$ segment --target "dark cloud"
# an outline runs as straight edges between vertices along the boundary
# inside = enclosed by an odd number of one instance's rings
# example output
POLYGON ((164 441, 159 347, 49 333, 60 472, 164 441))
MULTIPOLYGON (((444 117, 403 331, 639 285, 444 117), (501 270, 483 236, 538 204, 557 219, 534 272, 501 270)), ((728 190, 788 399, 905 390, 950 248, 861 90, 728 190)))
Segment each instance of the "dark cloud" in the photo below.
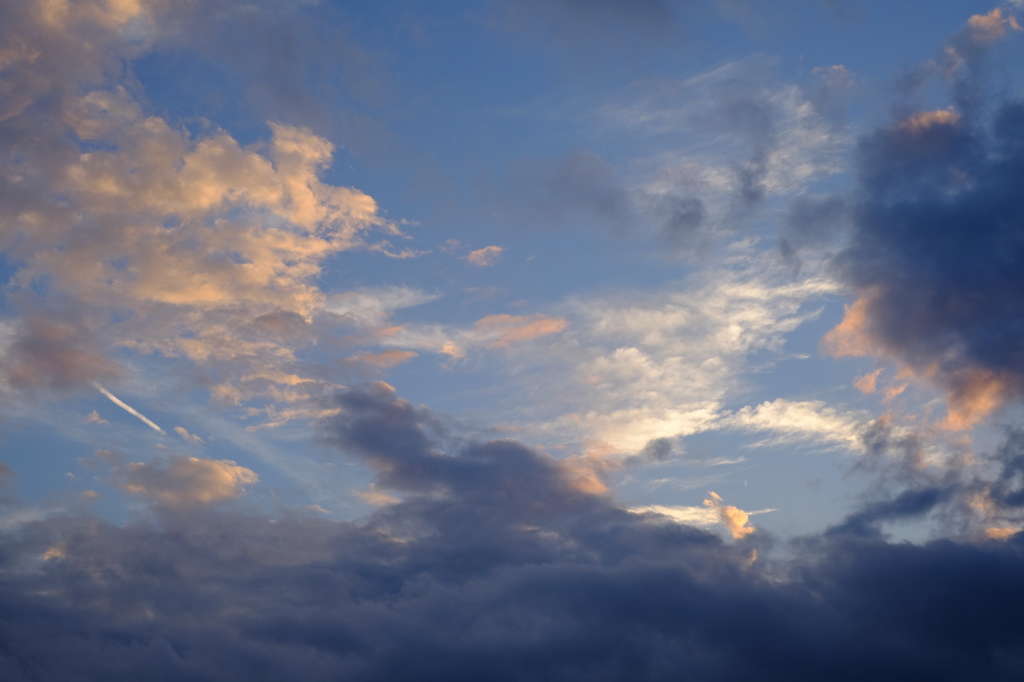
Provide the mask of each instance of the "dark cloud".
POLYGON ((1024 542, 965 544, 944 541, 921 546, 888 544, 873 536, 839 534, 807 541, 799 559, 765 566, 749 560, 752 539, 730 546, 712 534, 618 508, 609 497, 579 492, 557 461, 511 441, 480 442, 456 438, 439 426, 437 418, 381 387, 343 392, 336 399, 343 412, 322 425, 321 440, 371 463, 381 484, 407 496, 362 522, 336 522, 285 512, 273 518, 224 507, 158 506, 154 518, 116 525, 85 514, 34 521, 0 535, 0 676, 13 682, 91 679, 218 680, 594 680, 1014 680, 1024 671, 1024 628, 1020 623, 1024 542))
POLYGON ((695 188, 679 187, 678 193, 656 194, 630 185, 617 169, 591 150, 579 150, 554 161, 520 161, 511 173, 514 195, 504 199, 513 211, 548 225, 596 225, 619 234, 625 234, 651 226, 656 237, 669 246, 683 247, 691 246, 709 233, 708 211, 702 199, 688 193, 695 188))
POLYGON ((519 171, 517 184, 529 198, 529 204, 540 214, 559 223, 581 220, 595 221, 618 230, 625 230, 637 217, 633 195, 615 168, 591 150, 578 150, 545 168, 539 168, 533 164, 524 164, 519 171))
POLYGON ((673 245, 688 244, 706 226, 707 212, 703 201, 698 198, 671 195, 664 198, 660 203, 659 210, 662 220, 662 235, 668 243, 673 245))
POLYGON ((742 204, 749 207, 761 201, 765 195, 765 182, 772 153, 778 149, 776 125, 777 112, 764 91, 750 91, 741 84, 729 84, 715 109, 716 118, 715 125, 748 138, 751 146, 750 159, 736 167, 735 171, 738 179, 738 198, 742 204))
POLYGON ((829 533, 834 535, 851 534, 862 536, 881 536, 881 523, 920 518, 934 510, 937 505, 951 498, 954 490, 950 488, 931 488, 905 490, 892 499, 873 503, 846 518, 842 523, 829 529, 829 533))
MULTIPOLYGON (((894 359, 920 376, 941 384, 949 393, 951 427, 971 426, 1006 401, 1024 396, 1024 208, 1019 199, 1019 188, 1024 182, 1024 102, 1012 99, 978 101, 979 88, 958 83, 975 80, 981 52, 988 35, 975 25, 953 41, 960 64, 953 80, 955 107, 911 114, 862 138, 858 148, 859 188, 850 204, 850 242, 835 261, 837 273, 859 293, 859 299, 827 341, 836 354, 878 354, 894 359)), ((827 212, 840 206, 820 205, 827 212)))

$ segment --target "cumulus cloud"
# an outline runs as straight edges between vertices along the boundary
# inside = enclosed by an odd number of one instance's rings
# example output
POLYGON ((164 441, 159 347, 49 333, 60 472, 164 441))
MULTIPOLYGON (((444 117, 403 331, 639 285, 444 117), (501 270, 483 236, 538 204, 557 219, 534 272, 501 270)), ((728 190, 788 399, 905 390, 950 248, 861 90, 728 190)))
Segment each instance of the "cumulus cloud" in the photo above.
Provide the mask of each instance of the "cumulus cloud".
POLYGON ((976 18, 950 42, 967 60, 967 71, 952 75, 954 108, 911 113, 864 137, 857 148, 860 186, 848 211, 851 221, 849 243, 834 261, 839 274, 858 294, 841 323, 825 337, 822 348, 836 356, 878 355, 896 361, 908 375, 945 389, 949 411, 945 424, 952 429, 968 429, 993 414, 1007 402, 1024 396, 1022 279, 1018 265, 1022 258, 1020 231, 1022 215, 1016 189, 1024 174, 1024 148, 1018 143, 1024 126, 1024 103, 1013 99, 979 100, 985 46, 1014 26, 998 11, 976 18))
POLYGON ((245 485, 256 483, 259 479, 254 472, 229 460, 202 459, 194 457, 175 456, 166 459, 132 463, 116 468, 112 474, 113 480, 123 492, 143 496, 157 504, 176 506, 198 504, 208 504, 236 498, 243 494, 245 485))
POLYGON ((771 512, 771 509, 754 512, 743 511, 737 507, 725 504, 720 495, 710 490, 703 506, 675 506, 653 505, 629 508, 631 512, 660 514, 680 523, 695 526, 710 526, 718 524, 722 525, 733 539, 743 539, 754 533, 757 529, 749 523, 749 515, 754 514, 771 512))
POLYGON ((496 265, 501 259, 505 248, 497 246, 488 246, 486 247, 472 251, 467 255, 466 260, 473 265, 480 267, 484 267, 496 265))
MULTIPOLYGON (((306 127, 270 122, 268 138, 245 146, 228 132, 209 125, 193 134, 178 122, 150 114, 130 77, 130 62, 165 42, 193 40, 179 30, 200 15, 213 22, 228 6, 212 3, 201 8, 154 0, 124 2, 84 1, 22 3, 4 18, 2 64, 7 78, 0 121, 0 198, 0 239, 15 270, 11 291, 26 316, 5 355, 4 374, 9 386, 65 389, 118 377, 122 373, 110 357, 112 349, 195 366, 193 374, 217 402, 233 406, 258 401, 268 421, 309 412, 311 400, 336 385, 337 378, 304 364, 299 353, 316 342, 315 328, 329 300, 317 282, 325 261, 340 252, 359 249, 393 255, 389 239, 404 238, 397 225, 381 217, 374 199, 356 189, 322 181, 336 147, 306 127)), ((249 13, 262 16, 265 8, 252 6, 249 13)))

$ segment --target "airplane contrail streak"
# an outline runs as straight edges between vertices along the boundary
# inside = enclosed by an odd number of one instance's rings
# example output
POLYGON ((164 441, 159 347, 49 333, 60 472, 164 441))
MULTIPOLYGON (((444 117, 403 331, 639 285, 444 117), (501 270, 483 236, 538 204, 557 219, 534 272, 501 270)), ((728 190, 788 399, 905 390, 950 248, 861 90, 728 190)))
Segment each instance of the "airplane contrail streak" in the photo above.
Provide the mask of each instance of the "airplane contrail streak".
POLYGON ((166 435, 163 429, 151 420, 123 401, 118 398, 97 382, 93 382, 93 386, 112 402, 140 420, 151 428, 160 433, 166 435))

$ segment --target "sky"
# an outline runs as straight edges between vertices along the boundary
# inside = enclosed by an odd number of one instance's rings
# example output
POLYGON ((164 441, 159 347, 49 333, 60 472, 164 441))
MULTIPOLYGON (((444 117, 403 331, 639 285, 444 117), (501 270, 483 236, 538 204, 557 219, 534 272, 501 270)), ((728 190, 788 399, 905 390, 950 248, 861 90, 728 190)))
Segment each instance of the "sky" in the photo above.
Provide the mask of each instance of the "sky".
POLYGON ((382 0, 0 0, 0 678, 7 680, 557 680, 1020 680, 1024 673, 1024 271, 1024 2, 842 0, 382 0))

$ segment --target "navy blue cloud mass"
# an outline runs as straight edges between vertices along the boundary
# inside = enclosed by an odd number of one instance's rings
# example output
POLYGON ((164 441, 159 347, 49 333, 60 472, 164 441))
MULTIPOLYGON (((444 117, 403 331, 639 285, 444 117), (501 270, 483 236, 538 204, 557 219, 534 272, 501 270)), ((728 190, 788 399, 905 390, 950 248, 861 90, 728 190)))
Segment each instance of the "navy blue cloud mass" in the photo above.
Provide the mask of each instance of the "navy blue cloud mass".
MULTIPOLYGON (((850 531, 864 523, 864 515, 823 536, 806 538, 794 555, 762 565, 750 540, 730 545, 709 533, 617 507, 609 497, 577 491, 556 460, 508 440, 480 442, 448 435, 431 414, 378 387, 343 392, 335 399, 346 411, 323 422, 320 439, 365 460, 378 474, 378 485, 405 497, 361 522, 334 522, 286 512, 275 519, 226 507, 160 509, 154 519, 119 526, 89 515, 55 517, 27 524, 0 540, 0 678, 14 682, 95 679, 208 680, 684 680, 1017 680, 1024 671, 1024 625, 1019 616, 1024 597, 1024 542, 889 544, 878 536, 850 531)), ((893 511, 936 501, 920 495, 891 505, 893 511)))
POLYGON ((791 216, 791 230, 804 242, 845 229, 846 244, 834 261, 834 270, 860 297, 828 341, 838 355, 883 355, 948 391, 949 427, 971 427, 1006 403, 1024 397, 1024 207, 1019 199, 1024 178, 1024 102, 995 85, 991 38, 980 29, 1006 21, 995 9, 989 26, 979 17, 947 42, 945 68, 955 71, 947 84, 952 105, 946 108, 903 115, 892 124, 861 137, 857 147, 858 185, 850 196, 798 202, 791 216))

